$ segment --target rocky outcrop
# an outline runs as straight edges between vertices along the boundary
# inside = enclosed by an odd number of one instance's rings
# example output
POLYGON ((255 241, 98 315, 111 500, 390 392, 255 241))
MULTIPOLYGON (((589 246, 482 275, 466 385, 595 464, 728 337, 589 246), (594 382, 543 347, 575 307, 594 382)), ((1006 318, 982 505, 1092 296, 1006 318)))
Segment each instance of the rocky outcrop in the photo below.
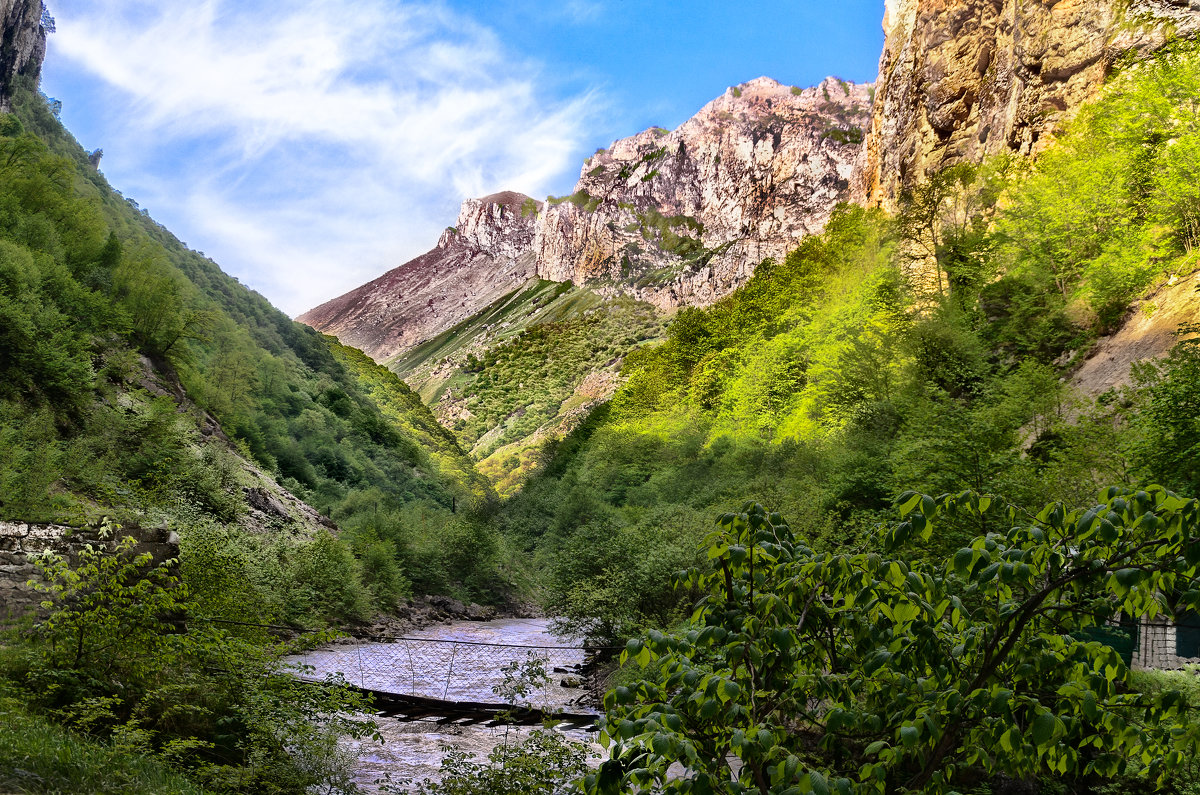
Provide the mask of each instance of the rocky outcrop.
POLYGON ((519 193, 505 192, 463 202, 456 226, 445 229, 434 249, 345 294, 302 314, 298 320, 363 351, 381 362, 450 328, 522 285, 535 274, 533 247, 537 219, 541 204, 519 193))
POLYGON ((626 293, 664 309, 712 303, 745 281, 764 257, 782 257, 802 235, 821 229, 836 202, 845 197, 869 114, 871 87, 830 78, 804 91, 763 77, 729 89, 673 132, 656 128, 616 142, 587 160, 572 195, 543 204, 513 192, 465 201, 456 226, 447 230, 433 250, 336 299, 301 315, 299 320, 365 351, 378 361, 386 360, 458 324, 534 276, 626 293))
POLYGON ((31 76, 36 82, 45 55, 47 27, 52 25, 41 0, 0 0, 0 23, 3 27, 0 36, 0 111, 11 111, 11 100, 14 81, 20 76, 31 76))
POLYGON ((1088 352, 1088 356, 1070 376, 1069 384, 1075 392, 1091 399, 1111 389, 1120 389, 1131 384, 1134 363, 1166 356, 1179 341, 1196 335, 1180 333, 1181 328, 1196 323, 1200 316, 1200 271, 1173 277, 1146 296, 1133 304, 1125 321, 1118 330, 1097 340, 1088 352))
POLYGON ((764 257, 783 257, 803 235, 821 230, 836 202, 845 197, 870 108, 871 87, 829 78, 816 87, 800 90, 763 77, 729 89, 673 132, 655 128, 622 140, 588 158, 571 199, 546 208, 535 243, 538 276, 546 279, 582 283, 599 279, 664 309, 711 303, 745 281, 764 257))
POLYGON ((1047 144, 1050 135, 1086 101, 1093 98, 1116 60, 1132 50, 1144 54, 1175 38, 1194 36, 1200 27, 1200 0, 887 0, 884 24, 886 36, 869 132, 855 176, 854 200, 894 210, 901 191, 944 167, 960 161, 976 162, 1004 150, 1031 155, 1047 144))

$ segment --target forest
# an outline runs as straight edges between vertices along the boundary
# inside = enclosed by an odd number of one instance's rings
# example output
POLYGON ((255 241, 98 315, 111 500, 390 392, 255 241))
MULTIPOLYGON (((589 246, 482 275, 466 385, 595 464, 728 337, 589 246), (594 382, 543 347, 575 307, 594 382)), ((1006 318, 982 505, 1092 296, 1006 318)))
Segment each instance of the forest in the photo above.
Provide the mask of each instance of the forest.
MULTIPOLYGON (((336 683, 305 687, 274 668, 295 645, 228 620, 326 631, 366 622, 416 594, 444 594, 497 605, 537 600, 562 626, 600 644, 623 646, 601 722, 610 757, 575 784, 587 792, 1195 792, 1200 690, 1191 673, 1132 672, 1111 638, 1111 621, 1200 611, 1200 329, 1184 326, 1168 357, 1136 365, 1130 385, 1085 399, 1071 381, 1092 346, 1135 312, 1153 314, 1158 287, 1195 279, 1200 228, 1200 50, 1183 44, 1118 72, 1035 163, 1009 155, 943 169, 903 195, 897 214, 839 204, 827 226, 713 306, 679 310, 661 333, 637 306, 543 325, 470 365, 477 411, 451 433, 395 373, 289 319, 179 241, 109 186, 32 85, 22 86, 0 136, 0 518, 102 527, 170 525, 181 535, 178 565, 150 570, 133 551, 42 562, 47 615, 13 630, 0 649, 0 786, 20 791, 263 792, 349 791, 336 738, 372 734, 358 695, 336 683), (485 437, 491 403, 531 374, 546 349, 565 353, 538 389, 559 402, 576 358, 611 357, 628 341, 619 390, 564 437, 543 442, 500 496, 465 451, 485 437), (283 489, 313 506, 320 518, 287 506, 283 489), (266 494, 285 509, 266 513, 249 496, 266 494)), ((520 792, 550 780, 564 750, 556 744, 507 758, 520 792)), ((485 770, 469 767, 445 792, 498 792, 485 770)))

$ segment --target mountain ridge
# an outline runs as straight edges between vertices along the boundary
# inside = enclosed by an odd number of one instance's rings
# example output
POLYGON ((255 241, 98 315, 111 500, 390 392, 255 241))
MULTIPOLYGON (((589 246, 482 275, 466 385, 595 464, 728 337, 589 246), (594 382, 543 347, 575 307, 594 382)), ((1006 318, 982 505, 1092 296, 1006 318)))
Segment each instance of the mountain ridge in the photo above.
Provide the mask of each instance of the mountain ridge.
POLYGON ((361 348, 378 361, 387 360, 459 323, 517 287, 522 278, 589 284, 613 294, 622 293, 670 312, 681 306, 710 304, 746 280, 762 257, 782 257, 796 236, 820 229, 836 201, 846 195, 872 87, 829 78, 813 88, 799 89, 762 77, 729 88, 674 131, 653 128, 617 141, 584 161, 573 194, 544 202, 506 191, 463 203, 456 226, 444 232, 434 249, 353 290, 299 316, 299 320, 361 348))

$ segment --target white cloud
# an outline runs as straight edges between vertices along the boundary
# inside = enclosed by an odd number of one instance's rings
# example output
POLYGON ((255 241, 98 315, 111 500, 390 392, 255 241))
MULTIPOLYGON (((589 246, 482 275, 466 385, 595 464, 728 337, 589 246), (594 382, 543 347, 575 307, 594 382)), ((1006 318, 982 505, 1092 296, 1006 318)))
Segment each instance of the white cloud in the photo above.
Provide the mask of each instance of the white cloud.
POLYGON ((507 188, 542 196, 578 167, 576 154, 601 100, 593 93, 558 99, 546 95, 538 64, 513 55, 488 29, 441 6, 363 0, 350 4, 330 0, 248 3, 231 0, 62 0, 54 5, 58 31, 51 39, 51 56, 99 82, 104 93, 103 141, 105 172, 113 182, 188 241, 293 315, 355 286, 431 246, 463 198, 507 188))

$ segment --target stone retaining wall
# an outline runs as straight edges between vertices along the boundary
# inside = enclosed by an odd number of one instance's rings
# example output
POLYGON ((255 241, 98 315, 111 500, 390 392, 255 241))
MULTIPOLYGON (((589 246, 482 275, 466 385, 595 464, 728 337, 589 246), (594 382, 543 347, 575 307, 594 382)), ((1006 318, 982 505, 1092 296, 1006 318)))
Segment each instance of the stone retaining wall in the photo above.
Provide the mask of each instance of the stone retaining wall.
POLYGON ((178 534, 165 528, 122 528, 107 538, 102 538, 97 528, 20 522, 0 521, 0 623, 17 618, 36 608, 43 597, 28 581, 39 579, 38 570, 31 557, 49 550, 72 559, 87 545, 98 546, 112 550, 123 537, 132 536, 137 542, 133 550, 135 554, 150 553, 155 565, 179 555, 178 534))

